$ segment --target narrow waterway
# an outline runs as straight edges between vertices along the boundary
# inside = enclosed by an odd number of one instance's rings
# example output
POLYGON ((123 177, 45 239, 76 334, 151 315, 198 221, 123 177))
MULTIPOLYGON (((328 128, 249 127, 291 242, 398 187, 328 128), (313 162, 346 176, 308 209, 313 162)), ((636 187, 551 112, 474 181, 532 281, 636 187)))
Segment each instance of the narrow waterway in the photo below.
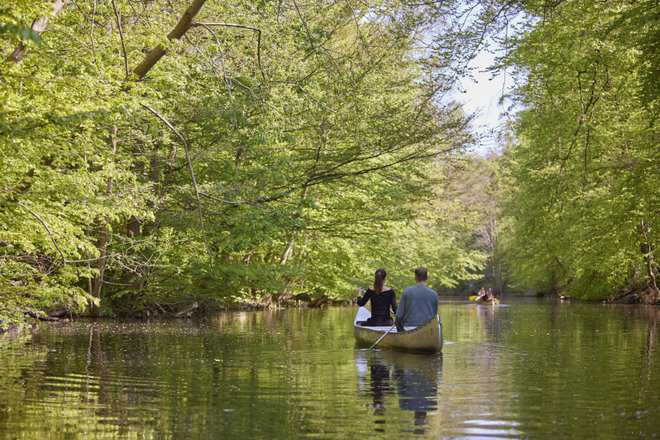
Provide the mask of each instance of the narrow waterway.
POLYGON ((658 349, 660 308, 556 303, 520 300, 493 307, 458 302, 440 303, 446 344, 442 355, 419 355, 380 351, 369 353, 355 348, 352 332, 353 308, 222 313, 203 321, 135 322, 99 322, 81 321, 65 325, 43 325, 37 333, 16 338, 0 337, 0 439, 174 438, 178 439, 367 438, 597 438, 601 439, 660 438, 660 354, 658 349))

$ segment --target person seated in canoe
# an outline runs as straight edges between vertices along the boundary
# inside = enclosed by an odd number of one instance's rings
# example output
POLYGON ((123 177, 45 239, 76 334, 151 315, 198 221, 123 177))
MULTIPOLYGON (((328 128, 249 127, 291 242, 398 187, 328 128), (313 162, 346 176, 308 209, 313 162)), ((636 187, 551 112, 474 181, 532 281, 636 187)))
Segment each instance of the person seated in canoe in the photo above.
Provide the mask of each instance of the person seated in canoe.
POLYGON ((497 297, 494 292, 493 294, 493 289, 489 287, 487 290, 482 287, 475 301, 488 302, 497 301, 497 297))
POLYGON ((476 302, 482 302, 491 301, 492 299, 492 290, 490 289, 486 290, 486 289, 482 287, 479 292, 479 293, 475 299, 476 302))
POLYGON ((396 297, 395 292, 392 288, 385 286, 385 280, 387 275, 385 270, 381 268, 375 271, 374 285, 372 289, 367 289, 359 288, 357 292, 363 296, 357 299, 357 303, 360 307, 365 306, 370 300, 371 304, 371 316, 368 320, 358 322, 357 325, 368 326, 393 326, 393 321, 390 314, 390 310, 396 314, 397 308, 396 297))
POLYGON ((405 289, 402 295, 396 314, 396 325, 399 332, 404 331, 404 327, 416 327, 421 325, 432 319, 437 315, 438 305, 438 294, 426 285, 428 278, 428 270, 424 267, 419 267, 414 270, 415 276, 416 284, 405 289))

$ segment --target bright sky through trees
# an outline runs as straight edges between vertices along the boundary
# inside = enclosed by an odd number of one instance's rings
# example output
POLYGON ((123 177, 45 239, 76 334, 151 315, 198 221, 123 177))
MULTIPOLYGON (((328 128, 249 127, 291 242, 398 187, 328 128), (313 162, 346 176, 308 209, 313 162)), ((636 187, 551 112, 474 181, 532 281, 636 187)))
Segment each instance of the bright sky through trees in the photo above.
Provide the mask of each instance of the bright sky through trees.
POLYGON ((488 68, 494 64, 496 56, 484 50, 480 52, 472 63, 474 70, 472 77, 466 77, 461 80, 461 86, 463 90, 456 93, 456 99, 463 104, 466 113, 470 114, 474 113, 476 116, 472 123, 474 129, 481 137, 479 142, 475 145, 474 150, 480 154, 486 154, 491 151, 499 149, 497 133, 506 119, 504 115, 506 102, 502 105, 499 101, 503 94, 505 94, 510 81, 505 72, 489 72, 488 68))

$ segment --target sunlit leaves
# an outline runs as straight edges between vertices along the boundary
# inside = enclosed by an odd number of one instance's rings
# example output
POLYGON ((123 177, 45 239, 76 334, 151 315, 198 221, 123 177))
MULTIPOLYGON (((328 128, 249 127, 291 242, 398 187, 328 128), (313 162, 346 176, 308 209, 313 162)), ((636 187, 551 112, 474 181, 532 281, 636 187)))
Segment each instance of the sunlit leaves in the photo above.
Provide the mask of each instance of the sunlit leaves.
POLYGON ((650 163, 660 160, 657 141, 654 137, 658 95, 641 80, 650 72, 641 49, 654 32, 650 24, 659 13, 652 2, 631 3, 615 2, 604 7, 600 2, 583 2, 567 2, 556 8, 529 33, 521 38, 508 58, 514 68, 528 79, 517 89, 517 97, 526 107, 519 115, 517 126, 518 144, 510 153, 509 170, 515 190, 509 201, 509 212, 513 221, 513 236, 509 243, 514 274, 520 283, 545 291, 566 291, 583 298, 600 298, 609 296, 619 289, 643 288, 650 282, 649 263, 638 249, 647 241, 655 249, 653 257, 657 260, 658 171, 650 163), (641 224, 649 225, 650 229, 643 234, 641 224), (642 25, 632 29, 632 22, 642 25))
MULTIPOLYGON (((168 52, 141 82, 125 78, 123 52, 113 9, 108 2, 75 2, 50 22, 40 47, 32 47, 19 65, 0 64, 2 110, 0 121, 0 251, 5 270, 0 273, 0 287, 34 294, 25 307, 56 303, 79 308, 103 274, 102 306, 110 304, 122 311, 139 311, 154 304, 173 305, 199 300, 212 304, 304 292, 341 298, 352 294, 351 281, 366 276, 376 265, 387 264, 403 284, 412 265, 427 263, 442 285, 451 285, 474 272, 484 262, 481 253, 466 248, 468 229, 460 218, 445 214, 456 208, 450 200, 436 201, 435 185, 446 183, 446 172, 469 139, 464 114, 453 103, 423 101, 429 83, 422 81, 423 61, 413 47, 413 35, 425 25, 420 15, 410 14, 403 25, 390 18, 409 14, 410 5, 373 2, 371 15, 342 5, 308 0, 290 4, 265 3, 256 9, 249 1, 206 4, 196 19, 217 25, 193 28, 180 41, 170 42, 166 36, 186 5, 164 1, 137 3, 117 0, 128 64, 133 67, 154 46, 161 43, 168 52), (259 59, 253 30, 223 24, 258 26, 262 34, 259 59), (145 110, 144 103, 158 111, 160 118, 145 110), (364 17, 355 22, 353 13, 364 17)), ((48 14, 47 1, 42 10, 22 1, 13 24, 48 14)), ((1 38, 0 49, 8 52, 17 41, 1 38)))

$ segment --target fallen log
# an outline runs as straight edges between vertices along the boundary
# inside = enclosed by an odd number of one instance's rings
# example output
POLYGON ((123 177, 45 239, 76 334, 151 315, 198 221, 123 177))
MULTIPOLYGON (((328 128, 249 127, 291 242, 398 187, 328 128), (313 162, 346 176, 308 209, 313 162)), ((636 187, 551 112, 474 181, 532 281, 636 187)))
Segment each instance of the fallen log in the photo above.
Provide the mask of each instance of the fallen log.
POLYGON ((30 317, 37 320, 48 322, 67 322, 70 320, 56 317, 53 317, 45 315, 41 315, 35 312, 31 311, 29 311, 25 312, 25 314, 30 317))
POLYGON ((195 310, 200 306, 197 304, 199 303, 195 302, 185 309, 179 312, 177 312, 174 316, 177 318, 190 318, 195 310))

